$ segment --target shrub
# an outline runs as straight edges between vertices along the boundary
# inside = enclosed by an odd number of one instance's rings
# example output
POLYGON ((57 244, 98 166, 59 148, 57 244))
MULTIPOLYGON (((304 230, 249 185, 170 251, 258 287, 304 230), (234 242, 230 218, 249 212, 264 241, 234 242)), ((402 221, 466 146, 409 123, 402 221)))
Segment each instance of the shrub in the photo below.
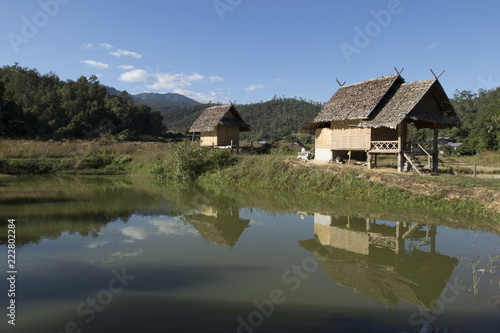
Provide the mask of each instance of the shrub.
POLYGON ((89 152, 84 155, 77 163, 75 167, 77 169, 97 169, 105 167, 113 162, 116 156, 116 153, 110 153, 105 150, 100 151, 102 152, 89 152))
POLYGON ((171 156, 156 156, 152 173, 156 175, 161 179, 172 179, 184 181, 190 181, 195 180, 204 173, 218 171, 227 166, 231 160, 231 152, 228 150, 213 149, 209 147, 201 147, 197 144, 193 144, 187 141, 185 141, 174 146, 172 151, 171 156))

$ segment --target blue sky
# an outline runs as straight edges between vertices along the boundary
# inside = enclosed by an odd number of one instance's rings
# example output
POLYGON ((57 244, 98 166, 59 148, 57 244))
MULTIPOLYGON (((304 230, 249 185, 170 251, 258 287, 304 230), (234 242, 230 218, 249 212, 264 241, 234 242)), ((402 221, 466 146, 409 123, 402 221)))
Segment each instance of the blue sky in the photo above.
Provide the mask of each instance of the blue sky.
POLYGON ((52 71, 64 80, 96 74, 102 84, 133 93, 145 92, 177 92, 203 102, 210 101, 245 103, 265 101, 277 96, 297 96, 310 100, 326 102, 338 88, 337 79, 348 84, 395 73, 393 66, 404 69, 403 76, 407 82, 432 78, 431 67, 437 75, 446 70, 440 80, 450 98, 455 90, 491 89, 500 86, 500 38, 499 1, 378 0, 364 1, 302 0, 145 0, 138 1, 69 0, 21 0, 3 2, 0 14, 0 65, 12 65, 17 62, 24 67, 35 68, 42 74, 52 71))

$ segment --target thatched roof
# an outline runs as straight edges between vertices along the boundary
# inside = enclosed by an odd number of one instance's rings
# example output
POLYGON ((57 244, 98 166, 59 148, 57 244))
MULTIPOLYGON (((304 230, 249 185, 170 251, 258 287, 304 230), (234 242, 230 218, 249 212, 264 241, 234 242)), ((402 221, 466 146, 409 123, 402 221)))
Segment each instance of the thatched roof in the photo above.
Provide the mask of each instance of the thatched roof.
POLYGON ((441 85, 437 79, 418 81, 406 83, 399 74, 383 77, 341 87, 324 107, 315 119, 300 129, 304 131, 311 131, 321 127, 329 127, 332 122, 345 121, 358 121, 357 126, 374 128, 381 127, 396 128, 405 118, 414 123, 419 127, 442 128, 459 127, 461 123, 453 109, 449 100, 441 85))
POLYGON ((250 125, 246 124, 238 113, 233 105, 229 104, 230 105, 219 105, 215 106, 205 109, 195 122, 185 131, 186 134, 193 133, 198 133, 202 132, 213 131, 219 124, 225 126, 232 126, 239 127, 241 131, 250 131, 250 125))
POLYGON ((183 217, 183 218, 196 229, 205 240, 216 244, 222 247, 234 247, 234 246, 245 229, 249 226, 250 220, 246 219, 240 219, 238 214, 233 215, 219 214, 216 216, 209 216, 201 214, 194 214, 183 217))

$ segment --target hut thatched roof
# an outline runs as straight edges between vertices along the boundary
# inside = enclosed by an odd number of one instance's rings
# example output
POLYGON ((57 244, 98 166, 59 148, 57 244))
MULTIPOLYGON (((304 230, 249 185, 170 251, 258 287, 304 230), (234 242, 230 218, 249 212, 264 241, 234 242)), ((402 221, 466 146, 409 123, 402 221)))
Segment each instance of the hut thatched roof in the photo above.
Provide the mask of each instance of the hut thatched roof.
POLYGON ((416 305, 427 310, 431 310, 436 299, 438 299, 450 277, 453 273, 458 260, 455 258, 440 254, 416 250, 410 254, 397 254, 397 264, 391 263, 384 259, 385 257, 375 254, 364 255, 321 244, 316 236, 312 239, 298 242, 305 249, 310 251, 318 260, 324 270, 340 285, 348 287, 357 293, 366 295, 383 302, 388 306, 394 306, 399 300, 416 305))
POLYGON ((201 214, 195 214, 186 216, 183 218, 196 229, 205 240, 212 242, 222 247, 234 247, 234 246, 245 229, 249 226, 250 220, 246 219, 239 219, 239 213, 234 215, 220 214, 216 216, 209 216, 201 214))
POLYGON ((321 127, 328 127, 332 122, 345 121, 358 121, 357 126, 374 128, 383 127, 394 128, 406 118, 420 127, 441 128, 459 127, 461 123, 439 81, 435 79, 405 83, 403 78, 398 74, 383 77, 341 87, 324 107, 315 119, 300 129, 304 131, 311 131, 321 127))
POLYGON ((207 108, 203 112, 193 124, 186 130, 185 134, 193 133, 197 133, 211 131, 215 129, 217 125, 232 126, 239 127, 241 131, 250 131, 250 125, 246 124, 238 113, 235 108, 231 103, 227 105, 219 105, 207 108))

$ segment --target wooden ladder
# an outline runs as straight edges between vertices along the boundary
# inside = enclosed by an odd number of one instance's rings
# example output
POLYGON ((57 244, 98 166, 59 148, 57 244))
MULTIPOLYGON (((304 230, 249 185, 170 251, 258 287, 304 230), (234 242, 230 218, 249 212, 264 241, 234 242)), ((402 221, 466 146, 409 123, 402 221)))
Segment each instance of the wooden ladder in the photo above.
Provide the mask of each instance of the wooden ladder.
POLYGON ((410 155, 405 152, 404 155, 406 159, 410 164, 417 172, 418 174, 423 175, 429 175, 431 174, 430 170, 424 168, 424 167, 416 157, 412 155, 410 155))

